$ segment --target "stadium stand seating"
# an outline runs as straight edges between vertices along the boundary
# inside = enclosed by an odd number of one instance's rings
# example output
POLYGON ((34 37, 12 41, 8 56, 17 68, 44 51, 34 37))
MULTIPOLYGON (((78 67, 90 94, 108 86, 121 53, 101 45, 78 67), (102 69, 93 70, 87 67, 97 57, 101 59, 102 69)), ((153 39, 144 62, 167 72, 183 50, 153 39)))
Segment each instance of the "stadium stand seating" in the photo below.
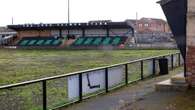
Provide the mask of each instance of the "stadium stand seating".
POLYGON ((119 46, 120 44, 124 44, 127 39, 127 37, 121 37, 118 36, 114 37, 81 37, 76 39, 75 42, 73 42, 72 46, 89 46, 87 47, 94 46, 111 46, 109 45, 114 46, 119 46))
POLYGON ((17 46, 58 46, 62 44, 62 40, 54 38, 55 37, 25 37, 21 39, 17 44, 17 46))
POLYGON ((17 46, 24 47, 56 47, 62 48, 65 47, 69 47, 69 46, 78 48, 81 47, 96 47, 94 48, 105 46, 117 46, 115 47, 122 45, 120 44, 125 44, 125 43, 128 38, 128 37, 117 36, 113 37, 101 37, 93 36, 91 37, 80 37, 76 39, 69 39, 71 40, 65 39, 57 39, 54 37, 25 37, 21 39, 21 40, 17 42, 17 46))

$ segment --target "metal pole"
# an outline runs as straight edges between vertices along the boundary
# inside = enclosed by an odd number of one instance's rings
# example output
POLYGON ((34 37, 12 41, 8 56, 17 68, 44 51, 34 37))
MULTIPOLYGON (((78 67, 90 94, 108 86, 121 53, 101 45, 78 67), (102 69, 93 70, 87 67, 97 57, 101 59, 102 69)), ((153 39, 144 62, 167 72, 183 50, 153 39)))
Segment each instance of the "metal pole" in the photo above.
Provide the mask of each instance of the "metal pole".
POLYGON ((106 68, 105 71, 105 85, 106 93, 109 92, 108 89, 108 68, 106 68))
POLYGON ((42 83, 42 88, 43 92, 42 90, 43 94, 43 110, 47 110, 47 90, 46 83, 45 79, 42 83))
POLYGON ((138 24, 138 13, 136 11, 136 22, 134 32, 135 43, 137 47, 138 41, 137 40, 137 36, 136 35, 139 27, 138 24))
POLYGON ((70 1, 68 0, 68 36, 70 32, 69 31, 70 19, 70 1))
POLYGON ((12 16, 12 26, 14 23, 14 18, 12 16))
POLYGON ((143 71, 143 61, 141 61, 141 80, 145 79, 144 78, 143 71))
POLYGON ((68 25, 70 22, 70 1, 68 0, 68 25))
POLYGON ((156 71, 156 64, 155 60, 156 62, 155 58, 152 59, 153 63, 153 75, 155 75, 156 71))
POLYGON ((174 65, 174 57, 172 53, 171 58, 171 68, 173 71, 174 65))
POLYGON ((82 101, 83 97, 82 96, 82 87, 83 89, 82 84, 82 74, 83 73, 79 74, 79 101, 82 101))
POLYGON ((127 86, 128 84, 128 64, 125 64, 125 82, 127 86))
POLYGON ((178 55, 178 66, 182 65, 181 64, 180 52, 178 55))
POLYGON ((186 53, 184 56, 184 77, 187 77, 187 71, 186 58, 186 53))
POLYGON ((107 26, 106 31, 107 38, 108 37, 110 37, 110 33, 109 32, 110 30, 107 26))

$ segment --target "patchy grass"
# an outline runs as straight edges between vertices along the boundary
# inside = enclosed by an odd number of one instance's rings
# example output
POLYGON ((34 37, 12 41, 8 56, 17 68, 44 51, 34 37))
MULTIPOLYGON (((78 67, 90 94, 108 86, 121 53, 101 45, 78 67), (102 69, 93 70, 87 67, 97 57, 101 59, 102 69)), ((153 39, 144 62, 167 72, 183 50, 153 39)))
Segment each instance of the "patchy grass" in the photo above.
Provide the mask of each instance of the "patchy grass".
POLYGON ((45 77, 56 75, 63 74, 76 71, 88 69, 98 67, 119 63, 141 58, 154 56, 176 52, 178 50, 81 50, 74 51, 68 50, 11 50, 1 49, 0 52, 0 76, 1 74, 0 81, 0 85, 8 84, 35 79, 45 77))

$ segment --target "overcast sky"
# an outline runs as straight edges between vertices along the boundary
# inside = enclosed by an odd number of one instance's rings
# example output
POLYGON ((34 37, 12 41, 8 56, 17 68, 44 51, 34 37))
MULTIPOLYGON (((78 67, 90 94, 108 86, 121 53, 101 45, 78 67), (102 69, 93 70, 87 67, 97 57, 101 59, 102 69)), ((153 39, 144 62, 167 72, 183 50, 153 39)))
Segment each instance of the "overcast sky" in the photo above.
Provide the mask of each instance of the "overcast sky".
MULTIPOLYGON (((126 19, 135 19, 136 17, 136 12, 138 12, 138 18, 144 17, 148 17, 159 18, 165 19, 164 15, 159 5, 156 2, 159 0, 70 0, 70 21, 73 22, 85 22, 91 20, 106 20, 119 21, 123 21, 126 19)), ((67 0, 0 0, 0 26, 11 24, 11 19, 13 16, 14 20, 14 24, 35 23, 62 23, 67 22, 67 0)))

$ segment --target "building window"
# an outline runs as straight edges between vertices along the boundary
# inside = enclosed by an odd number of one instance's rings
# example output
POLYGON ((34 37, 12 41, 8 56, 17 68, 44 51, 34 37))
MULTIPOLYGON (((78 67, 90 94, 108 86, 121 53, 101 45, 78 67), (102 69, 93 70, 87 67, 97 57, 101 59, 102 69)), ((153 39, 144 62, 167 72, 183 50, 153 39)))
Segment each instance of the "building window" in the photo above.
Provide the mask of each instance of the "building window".
POLYGON ((142 24, 139 24, 139 27, 142 27, 142 24))
POLYGON ((144 24, 145 27, 149 27, 149 24, 144 24))

